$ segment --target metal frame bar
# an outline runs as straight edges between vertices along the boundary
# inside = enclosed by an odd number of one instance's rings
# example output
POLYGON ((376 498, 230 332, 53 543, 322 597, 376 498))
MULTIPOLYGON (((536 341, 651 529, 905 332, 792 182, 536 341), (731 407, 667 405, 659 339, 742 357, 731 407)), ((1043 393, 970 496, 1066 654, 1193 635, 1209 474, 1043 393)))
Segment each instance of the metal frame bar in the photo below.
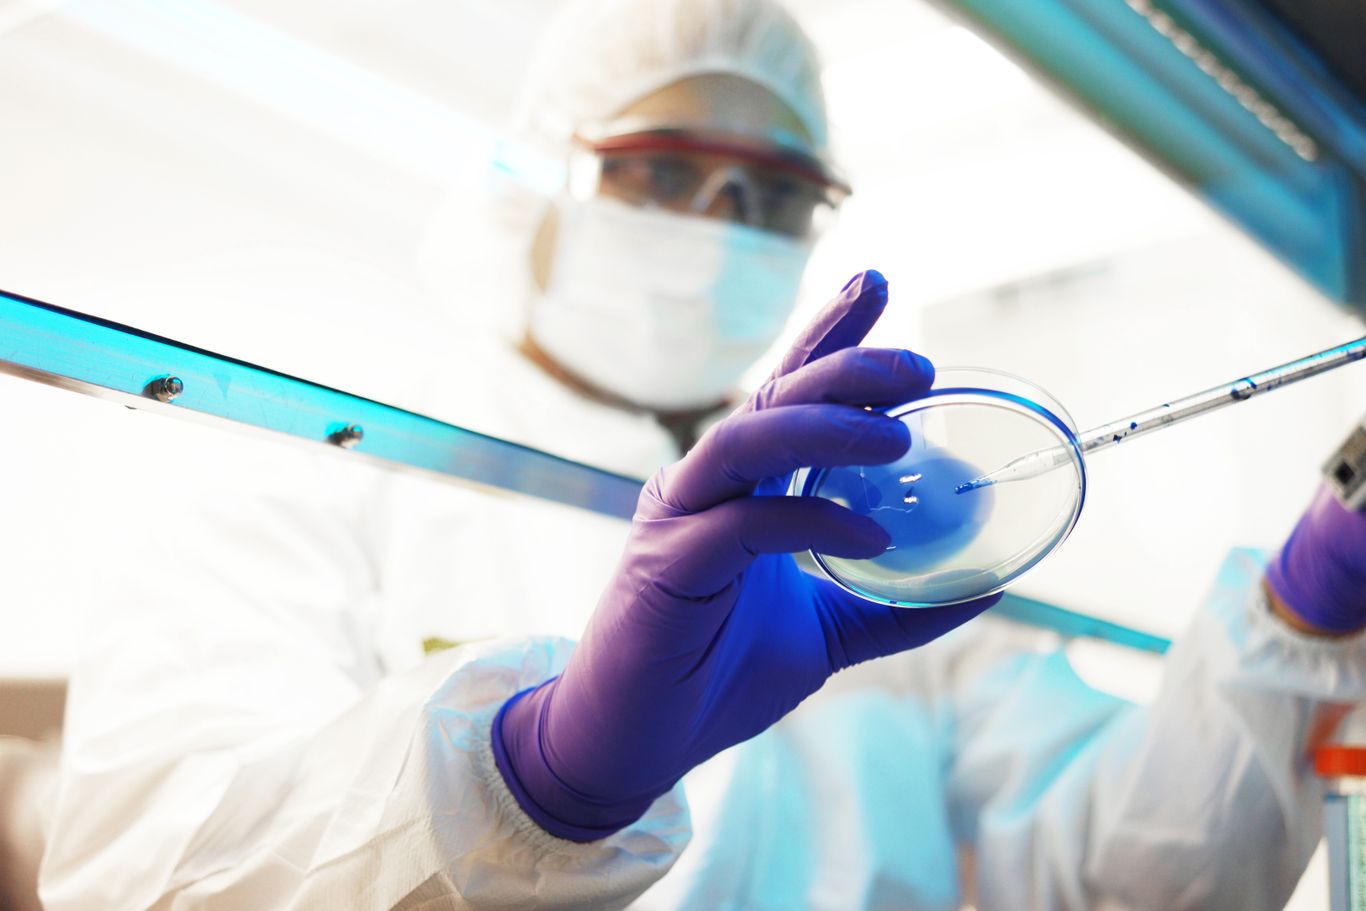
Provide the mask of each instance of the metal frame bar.
POLYGON ((991 609, 993 614, 1025 624, 1054 631, 1064 638, 1090 638, 1105 641, 1139 651, 1160 655, 1166 653, 1172 641, 1160 636, 1085 614, 1071 611, 1038 600, 1007 592, 999 604, 991 609))
POLYGON ((182 417, 220 419, 313 443, 346 449, 385 465, 417 470, 495 490, 515 492, 628 520, 632 516, 642 482, 417 414, 105 320, 0 291, 0 371, 82 393, 182 417))
MULTIPOLYGON (((0 372, 171 416, 269 432, 278 439, 329 448, 349 458, 362 458, 389 469, 414 470, 429 476, 563 504, 622 519, 631 519, 642 482, 208 351, 102 319, 0 291, 0 372)), ((1070 637, 1090 637, 1160 654, 1169 643, 1160 637, 1016 595, 1008 595, 994 611, 1006 617, 1070 637)))

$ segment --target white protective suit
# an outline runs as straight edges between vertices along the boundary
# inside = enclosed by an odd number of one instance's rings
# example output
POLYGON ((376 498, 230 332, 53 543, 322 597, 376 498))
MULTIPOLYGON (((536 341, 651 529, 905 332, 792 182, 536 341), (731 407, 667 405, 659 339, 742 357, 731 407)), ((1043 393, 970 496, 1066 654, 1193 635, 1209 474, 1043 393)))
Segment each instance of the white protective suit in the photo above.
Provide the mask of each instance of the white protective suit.
MULTIPOLYGON (((1320 835, 1317 793, 1301 753, 1317 705, 1366 698, 1366 644, 1300 637, 1266 614, 1255 557, 1238 554, 1223 569, 1207 607, 1170 655, 1164 691, 1150 708, 1135 708, 1089 689, 1073 674, 1050 637, 987 616, 922 649, 842 673, 773 729, 701 766, 636 824, 601 843, 573 844, 543 834, 516 807, 489 759, 489 722, 506 697, 557 672, 572 648, 566 641, 517 636, 580 629, 626 536, 626 524, 563 508, 499 499, 196 427, 146 421, 142 439, 104 443, 149 451, 181 472, 128 478, 122 579, 108 584, 104 625, 72 681, 58 796, 40 887, 49 911, 162 909, 607 908, 957 908, 967 879, 978 908, 1280 908, 1320 835), (418 644, 429 635, 475 643, 424 658, 418 644), (958 845, 974 849, 971 873, 959 869, 958 845)), ((677 454, 650 418, 587 402, 498 346, 473 345, 422 387, 435 395, 401 404, 640 476, 677 454)), ((812 93, 805 59, 761 27, 744 36, 745 60, 711 50, 680 65, 661 52, 644 84, 609 77, 590 81, 618 104, 691 71, 741 71, 780 90, 799 115, 812 93)), ((688 6, 708 21, 736 22, 746 0, 637 4, 638 9, 688 6)), ((602 66, 641 67, 614 54, 586 55, 568 40, 567 51, 602 66)), ((638 17, 613 20, 613 29, 672 36, 638 17)), ((550 135, 593 111, 569 103, 550 135)), ((582 100, 584 81, 562 77, 553 85, 582 100)))
MULTIPOLYGON (((84 660, 72 683, 56 816, 41 878, 49 911, 162 908, 613 908, 956 908, 962 900, 956 845, 974 848, 973 887, 978 908, 1280 908, 1321 834, 1317 790, 1301 753, 1317 704, 1366 697, 1366 644, 1301 637, 1268 614, 1259 591, 1259 560, 1239 553, 1222 570, 1209 604, 1170 655, 1163 693, 1150 708, 1133 707, 1085 687, 1047 636, 987 616, 920 650, 844 672, 770 731, 717 757, 685 779, 695 837, 679 863, 691 826, 678 788, 628 831, 584 846, 545 835, 516 808, 489 759, 488 726, 504 698, 557 672, 572 648, 566 641, 502 637, 422 658, 417 643, 433 634, 455 639, 536 627, 550 616, 581 624, 627 526, 564 508, 502 500, 248 439, 226 446, 220 432, 165 422, 159 454, 215 477, 214 489, 188 510, 178 480, 129 491, 159 536, 130 533, 127 578, 109 589, 106 640, 84 660)), ((583 401, 526 365, 519 396, 529 410, 595 426, 579 449, 652 440, 638 419, 583 401)))

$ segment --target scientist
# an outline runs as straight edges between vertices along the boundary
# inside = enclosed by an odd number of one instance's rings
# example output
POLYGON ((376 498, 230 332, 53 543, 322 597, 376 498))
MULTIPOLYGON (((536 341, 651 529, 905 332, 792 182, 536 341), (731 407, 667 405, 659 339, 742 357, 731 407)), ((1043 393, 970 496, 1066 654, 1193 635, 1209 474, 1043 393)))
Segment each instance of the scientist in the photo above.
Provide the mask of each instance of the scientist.
POLYGON ((275 463, 236 493, 229 473, 217 474, 203 514, 140 509, 178 533, 127 557, 130 578, 109 590, 112 640, 89 656, 72 681, 57 805, 40 881, 49 911, 217 908, 959 908, 1281 908, 1320 837, 1319 804, 1304 752, 1336 705, 1366 696, 1366 521, 1320 494, 1270 566, 1242 552, 1225 564, 1207 606, 1168 657, 1163 690, 1150 707, 1131 706, 1085 687, 1046 635, 978 616, 990 602, 912 612, 871 606, 797 570, 789 553, 810 547, 851 556, 876 554, 887 542, 878 527, 829 503, 770 496, 796 466, 890 462, 908 446, 905 427, 859 406, 911 398, 929 388, 934 367, 912 352, 857 347, 888 302, 888 284, 873 271, 856 276, 800 336, 767 383, 677 460, 677 446, 775 337, 791 305, 815 218, 844 190, 829 165, 817 65, 808 41, 772 0, 617 0, 569 5, 549 28, 528 104, 528 129, 575 163, 570 190, 523 221, 520 355, 499 378, 529 414, 517 437, 560 431, 548 447, 652 475, 628 533, 608 532, 576 516, 559 543, 585 563, 612 549, 590 592, 481 523, 469 548, 387 497, 351 500, 324 482, 315 501, 275 463), (402 616, 512 616, 527 599, 578 619, 597 603, 580 641, 505 637, 416 659, 385 648, 402 616))

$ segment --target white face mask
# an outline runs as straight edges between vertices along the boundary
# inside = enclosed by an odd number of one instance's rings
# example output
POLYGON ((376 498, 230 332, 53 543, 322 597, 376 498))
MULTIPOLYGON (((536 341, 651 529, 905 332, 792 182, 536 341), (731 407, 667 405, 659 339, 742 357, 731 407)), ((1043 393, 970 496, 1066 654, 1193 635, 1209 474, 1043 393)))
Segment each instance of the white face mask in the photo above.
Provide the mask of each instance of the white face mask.
POLYGON ((809 243, 721 220, 636 208, 612 199, 595 197, 587 201, 562 200, 555 255, 546 292, 531 304, 530 331, 537 344, 556 361, 592 385, 654 410, 683 410, 721 402, 741 376, 776 340, 793 308, 810 249, 809 243))

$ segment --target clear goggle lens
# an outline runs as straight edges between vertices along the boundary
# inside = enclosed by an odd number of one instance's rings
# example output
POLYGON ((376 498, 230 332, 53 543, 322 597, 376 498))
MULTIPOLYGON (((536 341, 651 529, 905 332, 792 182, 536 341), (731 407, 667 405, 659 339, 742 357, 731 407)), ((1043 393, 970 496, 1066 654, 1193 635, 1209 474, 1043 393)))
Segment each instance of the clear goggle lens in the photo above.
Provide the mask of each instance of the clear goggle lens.
POLYGON ((644 208, 656 208, 730 221, 793 237, 810 237, 824 229, 848 190, 842 182, 826 174, 814 160, 783 151, 736 142, 670 134, 653 133, 596 142, 579 142, 586 155, 576 156, 574 183, 589 191, 644 208))
POLYGON ((836 207, 827 189, 796 176, 749 163, 718 161, 716 156, 677 152, 618 152, 601 155, 599 192, 639 206, 662 208, 685 213, 716 217, 799 238, 809 236, 836 207))

